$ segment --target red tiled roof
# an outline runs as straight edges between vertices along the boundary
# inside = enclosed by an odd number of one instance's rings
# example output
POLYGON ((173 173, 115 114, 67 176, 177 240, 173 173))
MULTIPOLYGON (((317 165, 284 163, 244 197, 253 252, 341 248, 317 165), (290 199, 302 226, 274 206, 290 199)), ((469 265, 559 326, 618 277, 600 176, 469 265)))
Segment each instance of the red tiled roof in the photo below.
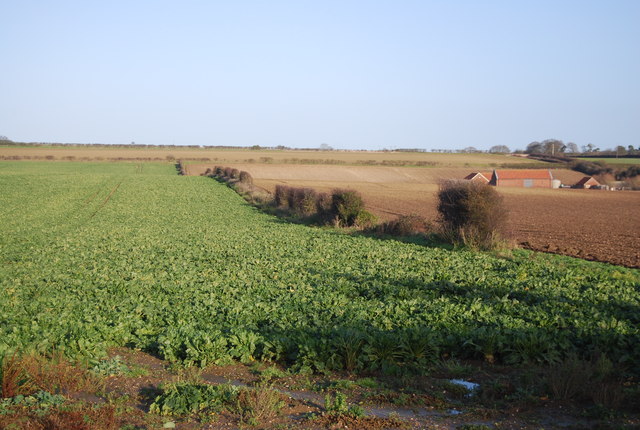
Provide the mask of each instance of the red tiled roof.
POLYGON ((553 179, 552 175, 550 171, 546 169, 524 169, 518 170, 494 170, 498 180, 511 179, 553 179))

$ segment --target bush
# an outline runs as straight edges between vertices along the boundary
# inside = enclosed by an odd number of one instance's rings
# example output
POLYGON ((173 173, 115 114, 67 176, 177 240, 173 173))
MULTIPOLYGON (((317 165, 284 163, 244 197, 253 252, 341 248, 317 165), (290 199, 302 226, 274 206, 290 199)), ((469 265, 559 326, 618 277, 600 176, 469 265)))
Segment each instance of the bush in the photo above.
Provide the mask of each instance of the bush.
POLYGON ((224 168, 221 166, 215 166, 213 171, 214 175, 220 177, 224 175, 224 168))
POLYGON ((438 194, 438 208, 443 235, 455 244, 463 244, 472 248, 488 250, 497 248, 503 244, 503 232, 506 224, 508 212, 504 206, 502 198, 494 188, 485 184, 466 181, 448 181, 441 184, 438 194))
POLYGON ((611 174, 613 171, 613 169, 605 163, 601 161, 592 162, 590 161, 575 161, 570 164, 571 169, 585 174, 590 175, 611 174))
POLYGON ((332 196, 328 193, 318 193, 316 197, 316 210, 317 214, 321 221, 327 223, 331 221, 333 217, 332 214, 332 196))
POLYGON ((353 226, 363 229, 369 229, 373 228, 376 224, 378 219, 375 215, 365 210, 361 210, 356 217, 353 226))
POLYGON ((230 178, 235 179, 239 179, 240 175, 240 171, 238 169, 234 168, 232 168, 230 174, 230 178))
POLYGON ((232 171, 233 169, 229 167, 225 167, 223 170, 223 176, 227 178, 231 178, 232 176, 232 171))
POLYGON ((399 236, 411 236, 427 232, 428 223, 425 218, 415 214, 411 214, 409 215, 402 215, 395 219, 382 224, 378 228, 378 233, 399 236))
POLYGON ((295 188, 291 194, 293 199, 293 208, 295 212, 299 215, 304 216, 310 216, 316 213, 317 209, 317 203, 316 205, 317 196, 317 192, 310 188, 295 188))
POLYGON ((284 208, 289 207, 289 201, 290 187, 283 185, 276 185, 275 190, 275 203, 277 207, 284 208))
POLYGON ((364 210, 364 203, 362 197, 357 191, 351 190, 334 190, 332 194, 332 198, 331 213, 340 225, 345 226, 353 226, 357 224, 358 218, 364 210))
POLYGON ((245 171, 241 171, 239 174, 239 179, 241 183, 249 185, 253 184, 253 179, 251 175, 247 172, 245 171))

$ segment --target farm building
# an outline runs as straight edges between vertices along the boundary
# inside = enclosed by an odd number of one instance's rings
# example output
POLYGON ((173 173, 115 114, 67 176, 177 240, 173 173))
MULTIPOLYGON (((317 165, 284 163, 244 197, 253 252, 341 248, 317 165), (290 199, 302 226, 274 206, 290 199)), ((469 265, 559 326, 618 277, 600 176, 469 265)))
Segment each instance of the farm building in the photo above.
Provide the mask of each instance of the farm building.
POLYGON ((553 177, 550 170, 535 169, 521 170, 494 170, 489 183, 491 185, 503 187, 514 187, 537 188, 553 188, 553 177))
POLYGON ((586 176, 582 178, 582 179, 572 186, 572 188, 582 188, 587 189, 591 188, 600 187, 601 184, 594 178, 591 176, 586 176))
POLYGON ((489 183, 489 178, 488 180, 487 176, 491 177, 488 175, 485 176, 483 173, 478 172, 473 172, 466 176, 464 179, 469 181, 485 183, 489 183))

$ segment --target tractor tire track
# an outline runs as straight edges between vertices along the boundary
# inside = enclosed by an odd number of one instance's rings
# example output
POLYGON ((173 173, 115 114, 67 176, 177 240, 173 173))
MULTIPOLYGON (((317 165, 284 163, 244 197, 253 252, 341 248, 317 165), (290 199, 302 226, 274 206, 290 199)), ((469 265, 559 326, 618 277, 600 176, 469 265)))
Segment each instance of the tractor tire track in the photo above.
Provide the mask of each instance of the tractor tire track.
POLYGON ((92 219, 109 201, 118 189, 122 183, 122 181, 121 181, 113 188, 109 194, 102 203, 93 213, 88 219, 92 219))

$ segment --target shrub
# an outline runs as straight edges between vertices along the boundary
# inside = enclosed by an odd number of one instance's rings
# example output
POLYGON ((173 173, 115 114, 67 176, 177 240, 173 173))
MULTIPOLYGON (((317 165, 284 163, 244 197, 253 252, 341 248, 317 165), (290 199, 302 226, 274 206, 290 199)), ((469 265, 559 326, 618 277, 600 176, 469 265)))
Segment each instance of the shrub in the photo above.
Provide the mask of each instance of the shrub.
POLYGON ((582 161, 575 161, 570 164, 571 169, 585 174, 590 175, 611 174, 613 171, 613 169, 605 163, 601 161, 597 161, 593 162, 580 160, 582 161))
POLYGON ((409 215, 402 215, 395 219, 382 224, 378 228, 378 233, 398 236, 410 236, 427 232, 428 223, 425 218, 415 214, 411 214, 409 215))
POLYGON ((258 425, 262 420, 274 418, 279 414, 281 409, 286 405, 285 400, 285 396, 274 390, 267 387, 262 386, 254 389, 245 389, 240 391, 237 400, 237 409, 243 422, 247 422, 251 425, 258 425))
POLYGON ((253 179, 251 175, 247 172, 245 171, 241 171, 239 174, 239 179, 241 183, 249 185, 253 184, 253 179))
POLYGON ((438 208, 443 235, 455 244, 463 244, 470 247, 488 250, 496 248, 503 244, 503 233, 508 213, 503 204, 502 198, 494 188, 485 184, 466 181, 448 181, 441 184, 438 194, 438 208))
POLYGON ((229 177, 233 179, 239 179, 240 175, 240 171, 238 169, 234 168, 232 168, 230 173, 229 177))
POLYGON ((310 188, 294 188, 291 194, 293 201, 293 205, 292 207, 297 214, 304 216, 310 216, 317 212, 317 208, 317 192, 310 188))
POLYGON ((232 173, 233 169, 229 167, 225 167, 223 170, 223 176, 227 178, 231 178, 232 177, 232 173))
POLYGON ((340 225, 345 226, 353 226, 357 224, 358 218, 364 210, 364 203, 362 197, 357 191, 351 190, 334 190, 332 194, 332 204, 331 208, 332 214, 337 220, 340 225))
POLYGON ((224 168, 221 166, 215 166, 213 171, 214 175, 220 177, 224 175, 224 168))
POLYGON ((275 204, 279 207, 284 208, 289 206, 289 201, 290 187, 283 185, 276 185, 275 190, 275 204))
POLYGON ((617 180, 622 180, 634 178, 638 176, 640 176, 640 166, 630 166, 625 170, 621 170, 617 172, 616 172, 615 176, 617 180))
POLYGON ((321 221, 326 222, 330 222, 333 217, 332 214, 332 196, 327 193, 318 193, 316 197, 316 211, 321 221))
POLYGON ((373 228, 377 224, 378 219, 375 215, 370 212, 365 210, 361 210, 356 217, 353 225, 358 228, 367 229, 373 228))

